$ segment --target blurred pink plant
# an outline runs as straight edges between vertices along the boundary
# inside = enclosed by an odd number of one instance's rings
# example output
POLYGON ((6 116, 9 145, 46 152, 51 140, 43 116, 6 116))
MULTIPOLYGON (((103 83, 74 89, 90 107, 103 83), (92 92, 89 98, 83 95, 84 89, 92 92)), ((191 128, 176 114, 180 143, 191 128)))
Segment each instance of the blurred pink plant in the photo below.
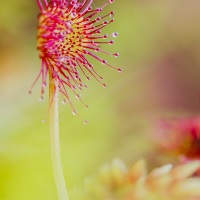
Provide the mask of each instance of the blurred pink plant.
POLYGON ((200 118, 198 115, 197 117, 185 118, 174 119, 166 120, 168 119, 163 119, 159 121, 158 130, 156 130, 155 139, 159 147, 164 151, 170 154, 172 154, 179 157, 179 158, 188 160, 189 159, 200 159, 200 118))

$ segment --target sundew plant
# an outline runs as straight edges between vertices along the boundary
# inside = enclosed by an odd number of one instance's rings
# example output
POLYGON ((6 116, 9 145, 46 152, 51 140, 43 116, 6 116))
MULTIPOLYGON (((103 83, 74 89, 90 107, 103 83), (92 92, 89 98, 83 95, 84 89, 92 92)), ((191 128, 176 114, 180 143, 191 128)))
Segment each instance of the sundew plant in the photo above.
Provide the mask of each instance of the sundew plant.
MULTIPOLYGON (((88 58, 90 57, 99 61, 99 65, 103 65, 121 72, 122 68, 116 68, 99 55, 99 53, 109 55, 114 57, 118 57, 120 53, 111 53, 104 50, 102 45, 113 45, 114 41, 113 38, 117 37, 119 33, 115 32, 108 34, 103 34, 102 29, 114 22, 114 12, 112 11, 105 15, 102 14, 103 9, 110 4, 114 3, 114 0, 110 0, 106 2, 102 6, 97 8, 93 6, 93 0, 85 0, 81 1, 77 0, 53 0, 49 1, 45 0, 37 0, 40 11, 38 18, 39 22, 38 29, 38 41, 37 48, 39 52, 39 56, 42 62, 40 72, 33 85, 36 83, 39 78, 42 78, 41 98, 42 100, 47 84, 47 78, 49 81, 49 116, 51 141, 52 155, 54 174, 58 195, 60 200, 67 200, 69 199, 64 178, 60 153, 59 130, 59 121, 58 104, 59 94, 63 96, 64 102, 69 102, 73 113, 78 115, 82 119, 76 110, 70 98, 68 90, 71 90, 78 99, 87 107, 81 99, 77 91, 87 88, 85 81, 93 78, 102 84, 102 86, 106 87, 106 83, 102 82, 102 78, 98 71, 98 66, 94 66, 88 58)), ((85 124, 87 124, 87 120, 83 120, 85 124)))

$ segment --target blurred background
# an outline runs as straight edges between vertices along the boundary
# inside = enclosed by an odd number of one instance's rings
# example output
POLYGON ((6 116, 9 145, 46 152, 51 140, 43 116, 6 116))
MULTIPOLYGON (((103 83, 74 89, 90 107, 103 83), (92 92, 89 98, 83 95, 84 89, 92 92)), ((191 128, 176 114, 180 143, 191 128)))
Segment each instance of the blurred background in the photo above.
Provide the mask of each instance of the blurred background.
MULTIPOLYGON (((104 11, 115 10, 115 22, 105 29, 106 33, 119 32, 119 36, 115 41, 115 45, 107 48, 113 52, 120 52, 120 58, 107 58, 114 66, 123 68, 123 74, 109 68, 103 69, 100 63, 96 62, 94 64, 99 73, 103 75, 105 81, 109 86, 105 89, 95 80, 88 82, 89 89, 81 93, 83 101, 90 106, 88 111, 81 103, 72 97, 74 103, 81 116, 90 122, 87 126, 76 116, 72 115, 70 106, 60 103, 60 122, 61 150, 65 176, 69 190, 74 191, 82 186, 86 178, 96 172, 99 167, 115 158, 123 160, 127 165, 131 165, 136 159, 144 158, 149 161, 149 168, 169 161, 166 159, 157 159, 154 142, 151 135, 155 130, 155 121, 160 118, 166 118, 196 116, 200 110, 200 27, 199 23, 200 13, 200 0, 131 0, 123 1, 118 0, 114 4, 110 4, 104 11)), ((37 23, 37 15, 39 11, 36 1, 16 0, 9 1, 1 0, 0 15, 0 143, 0 200, 53 200, 57 198, 51 163, 49 130, 48 117, 48 89, 43 103, 39 101, 41 85, 41 80, 38 81, 31 95, 27 94, 38 73, 41 65, 36 48, 37 23), (42 123, 45 118, 46 122, 42 123)), ((105 0, 94 0, 94 7, 104 4, 105 0)))

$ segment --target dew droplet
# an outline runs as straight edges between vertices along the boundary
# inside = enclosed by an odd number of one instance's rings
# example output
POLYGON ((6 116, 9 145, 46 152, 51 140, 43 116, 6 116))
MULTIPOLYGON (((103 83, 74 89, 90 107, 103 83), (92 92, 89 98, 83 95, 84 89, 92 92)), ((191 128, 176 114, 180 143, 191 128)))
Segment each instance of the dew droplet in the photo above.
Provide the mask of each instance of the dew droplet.
POLYGON ((97 22, 99 22, 101 19, 101 17, 98 17, 94 20, 97 22))
POLYGON ((84 54, 88 54, 88 50, 87 52, 84 48, 83 52, 84 54))
POLYGON ((84 124, 86 124, 87 126, 88 122, 87 119, 86 121, 85 119, 84 124))
POLYGON ((44 97, 42 95, 39 99, 39 101, 42 101, 40 102, 44 101, 44 97))
POLYGON ((89 68, 93 69, 94 68, 92 64, 89 64, 89 68))
POLYGON ((42 85, 42 87, 46 87, 46 83, 45 81, 42 85))
POLYGON ((106 60, 102 60, 102 64, 106 64, 108 62, 106 60))
POLYGON ((62 99, 62 103, 64 106, 67 102, 68 101, 64 99, 63 101, 62 99))
POLYGON ((88 81, 92 79, 90 77, 86 77, 86 78, 88 81))
POLYGON ((114 53, 114 55, 113 53, 114 57, 119 57, 119 53, 114 53))
POLYGON ((52 75, 52 78, 56 78, 57 77, 57 73, 55 71, 52 75))
POLYGON ((114 12, 112 10, 110 13, 110 17, 113 18, 114 16, 114 12))
POLYGON ((98 30, 94 33, 99 34, 101 33, 101 30, 98 30))
POLYGON ((118 72, 122 72, 122 68, 118 68, 118 72))
POLYGON ((107 83, 106 85, 104 82, 103 87, 107 87, 107 83))
POLYGON ((102 11, 102 9, 100 8, 96 8, 97 13, 98 12, 102 11))
POLYGON ((76 96, 77 99, 80 99, 81 97, 78 93, 76 96))
POLYGON ((78 87, 76 85, 72 85, 72 90, 74 90, 78 87))
POLYGON ((108 38, 108 35, 106 34, 104 35, 103 36, 104 39, 108 38))
POLYGON ((114 3, 114 0, 109 0, 110 3, 114 3))
POLYGON ((110 43, 108 44, 113 45, 114 43, 114 41, 112 40, 108 42, 110 43))
POLYGON ((118 32, 114 32, 113 34, 112 32, 112 36, 115 38, 120 34, 118 32))
POLYGON ((72 114, 75 115, 77 115, 77 111, 76 110, 72 110, 72 114))
POLYGON ((65 58, 63 57, 61 57, 60 60, 61 63, 65 61, 65 58))
POLYGON ((84 106, 88 109, 89 109, 89 106, 87 105, 84 106))
POLYGON ((95 49, 96 52, 99 52, 100 50, 99 46, 98 48, 95 49))
POLYGON ((91 5, 88 9, 88 11, 91 11, 92 10, 92 6, 91 5))

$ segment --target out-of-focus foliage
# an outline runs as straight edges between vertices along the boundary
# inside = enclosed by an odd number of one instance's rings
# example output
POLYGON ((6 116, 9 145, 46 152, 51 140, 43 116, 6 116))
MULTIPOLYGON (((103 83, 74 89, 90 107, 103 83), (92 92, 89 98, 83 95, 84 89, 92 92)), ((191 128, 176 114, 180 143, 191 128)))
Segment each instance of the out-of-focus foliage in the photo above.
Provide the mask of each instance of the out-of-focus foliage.
MULTIPOLYGON (((106 9, 115 11, 115 23, 105 31, 108 32, 119 31, 119 36, 116 40, 116 44, 109 49, 120 53, 120 58, 111 60, 115 66, 123 68, 123 73, 119 74, 115 70, 107 69, 96 63, 97 71, 103 75, 105 81, 108 85, 107 89, 103 88, 94 79, 89 84, 89 89, 82 93, 83 100, 91 107, 86 111, 78 100, 73 100, 79 112, 84 119, 88 119, 90 123, 86 126, 78 117, 72 116, 70 106, 60 104, 61 148, 65 177, 71 193, 83 184, 83 180, 94 172, 103 164, 116 157, 123 159, 128 164, 141 157, 146 157, 150 167, 154 167, 155 165, 168 162, 170 158, 166 157, 156 159, 157 155, 154 151, 155 147, 149 134, 155 129, 151 126, 155 118, 169 116, 184 116, 196 114, 200 111, 199 89, 200 85, 200 58, 199 54, 200 40, 199 12, 200 2, 195 0, 129 0, 125 1, 117 1, 106 9)), ((40 90, 40 81, 35 85, 32 95, 28 95, 28 91, 40 69, 40 62, 36 48, 37 22, 37 15, 39 11, 36 1, 16 0, 9 1, 1 0, 0 15, 0 99, 0 200, 53 200, 57 199, 51 164, 48 120, 43 124, 42 119, 48 119, 48 94, 43 102, 39 102, 40 90)), ((93 6, 101 5, 103 1, 94 0, 93 6)))
POLYGON ((200 147, 199 143, 200 137, 200 119, 197 115, 196 117, 189 118, 167 119, 162 119, 158 121, 158 124, 154 133, 152 136, 154 137, 156 142, 158 146, 158 150, 160 150, 164 153, 168 154, 175 157, 178 160, 187 160, 200 159, 200 147))
POLYGON ((195 161, 191 162, 174 167, 170 164, 154 169, 149 173, 147 173, 147 168, 144 160, 137 161, 129 170, 123 162, 119 160, 115 160, 111 165, 106 165, 102 167, 97 175, 87 180, 85 184, 85 189, 79 193, 75 193, 75 196, 71 199, 80 200, 93 200, 91 199, 100 200, 144 200, 161 200, 159 199, 168 200, 195 200, 200 198, 200 192, 198 189, 200 185, 200 177, 194 177, 193 174, 198 172, 200 168, 200 161, 195 161))

